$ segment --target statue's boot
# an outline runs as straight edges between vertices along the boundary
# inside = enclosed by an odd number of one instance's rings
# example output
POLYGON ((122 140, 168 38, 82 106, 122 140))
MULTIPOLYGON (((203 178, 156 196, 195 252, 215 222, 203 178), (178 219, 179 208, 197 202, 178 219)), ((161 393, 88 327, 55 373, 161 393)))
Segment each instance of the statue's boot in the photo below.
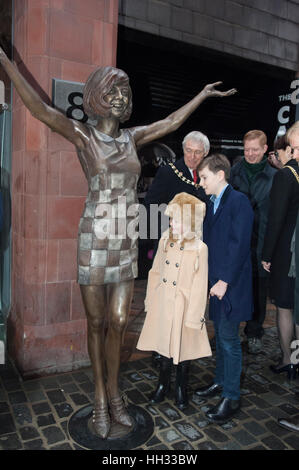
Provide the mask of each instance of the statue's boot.
POLYGON ((122 397, 118 397, 114 398, 110 398, 109 403, 111 416, 114 421, 125 426, 129 427, 133 426, 133 422, 125 407, 125 405, 122 397))
POLYGON ((93 427, 96 434, 103 439, 106 439, 109 433, 110 429, 110 418, 107 405, 103 405, 99 403, 95 402, 95 405, 93 413, 93 427))

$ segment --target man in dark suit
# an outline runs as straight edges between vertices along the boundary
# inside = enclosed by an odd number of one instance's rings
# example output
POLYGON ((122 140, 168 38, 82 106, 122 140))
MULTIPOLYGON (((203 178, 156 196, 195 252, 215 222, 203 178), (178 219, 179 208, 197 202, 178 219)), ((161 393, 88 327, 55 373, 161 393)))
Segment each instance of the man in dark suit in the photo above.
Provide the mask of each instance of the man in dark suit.
POLYGON ((211 396, 222 391, 222 397, 219 403, 205 414, 210 422, 223 423, 229 420, 240 408, 240 379, 242 368, 242 352, 239 335, 240 322, 251 320, 253 308, 252 287, 251 246, 251 236, 254 214, 247 196, 233 189, 228 183, 230 172, 230 163, 224 155, 216 154, 208 157, 199 165, 200 184, 204 188, 206 195, 210 196, 203 228, 203 241, 207 244, 209 251, 209 316, 214 322, 216 341, 216 371, 214 383, 195 391, 200 396, 211 396))
POLYGON ((163 217, 163 209, 174 197, 177 193, 185 192, 195 196, 205 202, 206 198, 204 190, 200 187, 197 169, 199 164, 208 153, 210 149, 210 144, 208 139, 205 135, 198 131, 193 131, 186 135, 183 141, 183 157, 178 160, 173 164, 171 163, 160 167, 148 191, 144 201, 148 216, 148 221, 150 224, 150 238, 154 240, 154 244, 155 252, 161 235, 161 223, 156 216, 157 212, 153 210, 161 205, 161 211, 163 217))

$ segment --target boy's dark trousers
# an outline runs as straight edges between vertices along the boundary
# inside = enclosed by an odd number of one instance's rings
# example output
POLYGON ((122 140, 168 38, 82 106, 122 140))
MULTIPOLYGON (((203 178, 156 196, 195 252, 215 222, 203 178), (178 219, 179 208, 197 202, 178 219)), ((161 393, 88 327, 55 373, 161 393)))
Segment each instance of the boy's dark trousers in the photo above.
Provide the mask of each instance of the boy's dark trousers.
POLYGON ((239 327, 240 323, 227 318, 224 313, 214 324, 216 341, 216 371, 214 383, 223 386, 222 397, 228 398, 234 400, 240 400, 240 378, 242 370, 242 352, 239 334, 239 327))

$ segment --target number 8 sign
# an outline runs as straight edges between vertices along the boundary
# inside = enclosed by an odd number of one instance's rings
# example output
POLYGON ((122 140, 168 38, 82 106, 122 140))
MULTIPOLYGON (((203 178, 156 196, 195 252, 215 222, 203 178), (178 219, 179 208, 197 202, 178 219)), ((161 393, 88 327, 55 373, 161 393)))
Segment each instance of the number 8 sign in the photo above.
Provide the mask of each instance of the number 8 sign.
POLYGON ((83 93, 84 83, 66 81, 58 79, 52 79, 52 100, 53 106, 62 112, 68 117, 80 121, 84 123, 87 122, 93 126, 97 123, 88 118, 84 111, 83 106, 83 93))

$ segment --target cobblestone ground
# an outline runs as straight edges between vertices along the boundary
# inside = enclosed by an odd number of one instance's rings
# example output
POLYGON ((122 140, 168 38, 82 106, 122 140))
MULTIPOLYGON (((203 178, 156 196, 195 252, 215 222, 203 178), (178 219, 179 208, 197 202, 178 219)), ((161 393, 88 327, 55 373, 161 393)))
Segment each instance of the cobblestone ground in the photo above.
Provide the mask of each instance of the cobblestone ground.
MULTIPOLYGON (((178 411, 171 398, 156 406, 149 406, 148 395, 154 388, 158 372, 150 357, 124 363, 121 368, 121 387, 130 402, 146 409, 152 417, 155 425, 154 434, 138 449, 149 450, 243 450, 247 449, 282 450, 299 450, 299 433, 286 430, 277 424, 277 417, 289 418, 299 414, 299 379, 290 382, 284 374, 274 375, 269 369, 269 364, 275 364, 279 353, 276 327, 266 328, 263 351, 257 355, 249 355, 244 351, 243 363, 242 398, 242 407, 239 413, 229 422, 221 426, 207 423, 204 412, 211 405, 217 402, 219 397, 204 400, 199 398, 193 393, 194 389, 211 381, 215 365, 215 357, 197 360, 192 362, 189 380, 190 406, 185 412, 178 411)), ((23 381, 10 363, 9 363, 0 367, 0 449, 40 449, 75 450, 80 447, 69 437, 67 426, 71 415, 84 406, 92 403, 94 387, 90 368, 70 373, 66 373, 44 378, 23 381)))

